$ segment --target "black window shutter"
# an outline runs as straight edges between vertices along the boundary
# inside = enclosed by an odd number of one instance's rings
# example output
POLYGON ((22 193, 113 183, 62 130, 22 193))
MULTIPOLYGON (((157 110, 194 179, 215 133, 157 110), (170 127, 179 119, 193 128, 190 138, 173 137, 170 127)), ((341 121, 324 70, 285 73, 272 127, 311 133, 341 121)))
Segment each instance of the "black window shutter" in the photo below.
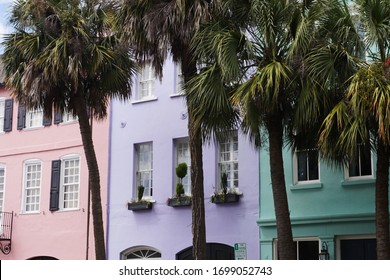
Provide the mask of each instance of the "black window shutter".
POLYGON ((19 104, 18 111, 17 130, 23 130, 21 129, 25 128, 26 109, 25 106, 19 104))
POLYGON ((13 106, 13 99, 7 99, 6 101, 5 99, 5 104, 4 121, 4 132, 8 132, 12 131, 12 124, 13 106))
POLYGON ((55 111, 54 114, 54 124, 58 124, 62 122, 63 121, 62 118, 62 113, 57 111, 55 111))
POLYGON ((59 202, 60 182, 61 161, 62 160, 56 160, 52 161, 51 181, 50 196, 50 211, 55 211, 59 210, 59 202))
POLYGON ((43 119, 43 126, 50 126, 52 122, 52 117, 50 116, 45 116, 44 114, 43 119))

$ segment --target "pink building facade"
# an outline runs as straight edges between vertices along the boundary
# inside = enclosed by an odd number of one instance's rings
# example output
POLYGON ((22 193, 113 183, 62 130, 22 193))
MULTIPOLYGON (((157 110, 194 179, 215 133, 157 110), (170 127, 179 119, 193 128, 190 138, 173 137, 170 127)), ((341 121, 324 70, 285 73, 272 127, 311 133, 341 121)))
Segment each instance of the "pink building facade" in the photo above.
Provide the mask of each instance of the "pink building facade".
MULTIPOLYGON (((58 114, 54 113, 51 119, 45 118, 41 112, 24 110, 16 101, 9 96, 9 92, 2 86, 0 90, 0 195, 1 229, 0 234, 2 247, 0 253, 0 259, 4 260, 43 259, 95 259, 92 223, 92 214, 89 215, 88 190, 88 171, 77 120, 69 114, 58 114)), ((93 132, 94 144, 100 169, 102 193, 103 212, 105 216, 107 196, 108 142, 109 123, 108 119, 102 122, 93 122, 93 132)))

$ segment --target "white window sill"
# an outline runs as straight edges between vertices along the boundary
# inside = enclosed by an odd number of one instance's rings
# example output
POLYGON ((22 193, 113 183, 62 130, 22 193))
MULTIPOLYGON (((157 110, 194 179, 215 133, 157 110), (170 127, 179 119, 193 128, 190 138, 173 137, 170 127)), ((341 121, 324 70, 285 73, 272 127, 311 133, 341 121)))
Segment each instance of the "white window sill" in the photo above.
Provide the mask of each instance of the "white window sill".
POLYGON ((139 100, 135 100, 130 103, 132 104, 136 104, 148 102, 155 101, 159 99, 155 96, 152 96, 152 97, 139 100))
POLYGON ((351 178, 341 181, 341 185, 344 186, 353 186, 370 185, 375 186, 375 182, 376 182, 375 178, 370 177, 366 177, 358 178, 354 177, 356 178, 351 178))
POLYGON ((73 120, 71 121, 63 122, 59 123, 60 126, 64 126, 78 123, 78 120, 73 120))
POLYGON ((32 211, 30 212, 20 212, 19 215, 38 215, 42 213, 39 211, 32 211))
POLYGON ((321 182, 317 181, 309 181, 307 182, 299 182, 293 185, 290 185, 290 189, 291 191, 300 190, 317 189, 319 189, 323 187, 323 185, 321 182))
POLYGON ((62 213, 71 212, 80 211, 80 208, 71 208, 67 209, 59 209, 58 211, 54 211, 58 213, 62 213))
POLYGON ((43 124, 42 126, 31 127, 27 127, 22 129, 24 131, 30 131, 37 130, 43 128, 44 128, 43 124))
POLYGON ((170 98, 172 98, 185 97, 185 94, 183 93, 174 93, 170 95, 170 98))

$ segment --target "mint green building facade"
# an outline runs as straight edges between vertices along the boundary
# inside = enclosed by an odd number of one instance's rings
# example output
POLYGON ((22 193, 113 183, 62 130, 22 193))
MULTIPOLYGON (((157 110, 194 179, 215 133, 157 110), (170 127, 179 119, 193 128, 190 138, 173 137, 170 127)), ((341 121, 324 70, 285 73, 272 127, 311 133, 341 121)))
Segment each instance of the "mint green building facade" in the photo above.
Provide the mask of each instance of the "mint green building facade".
MULTIPOLYGON (((318 172, 308 180, 302 179, 302 162, 305 163, 305 157, 298 158, 297 154, 286 148, 284 152, 284 163, 286 184, 294 241, 296 241, 297 259, 317 259, 323 245, 327 246, 330 259, 376 259, 375 249, 376 245, 375 234, 375 185, 376 159, 374 155, 369 159, 361 158, 354 166, 363 170, 364 164, 368 171, 352 177, 348 168, 333 168, 324 163, 317 160, 318 172)), ((277 259, 275 214, 272 194, 269 163, 269 154, 265 146, 259 153, 260 161, 260 211, 258 223, 260 232, 260 253, 261 259, 277 259)), ((304 172, 310 173, 316 167, 312 157, 311 167, 307 156, 307 168, 304 172)))

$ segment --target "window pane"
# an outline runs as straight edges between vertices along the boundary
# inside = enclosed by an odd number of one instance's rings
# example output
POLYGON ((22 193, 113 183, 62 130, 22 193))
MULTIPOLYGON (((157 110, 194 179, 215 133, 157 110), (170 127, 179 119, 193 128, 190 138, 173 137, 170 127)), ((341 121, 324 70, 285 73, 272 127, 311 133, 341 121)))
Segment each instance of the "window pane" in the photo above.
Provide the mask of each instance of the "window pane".
POLYGON ((311 150, 308 152, 309 168, 309 180, 317 180, 319 179, 318 160, 318 151, 316 150, 311 150))
POLYGON ((79 168, 80 162, 79 158, 73 158, 69 159, 65 159, 62 164, 63 168, 61 173, 62 181, 62 205, 63 209, 71 209, 78 208, 79 201, 78 197, 79 189, 79 168))
POLYGON ((239 188, 238 171, 238 165, 239 167, 238 158, 238 135, 236 131, 230 138, 223 142, 219 143, 219 171, 220 175, 218 179, 218 186, 221 191, 221 178, 222 174, 227 173, 228 183, 227 187, 231 190, 233 188, 239 188))
POLYGON ((365 176, 372 175, 371 166, 371 156, 370 149, 368 148, 362 147, 360 148, 360 152, 361 160, 360 158, 361 164, 361 176, 365 176))
POLYGON ((298 244, 298 254, 299 260, 318 260, 319 258, 319 242, 317 241, 299 241, 298 244))
POLYGON ((301 152, 297 152, 298 174, 298 181, 304 181, 308 180, 307 171, 307 152, 303 151, 299 151, 301 152))

